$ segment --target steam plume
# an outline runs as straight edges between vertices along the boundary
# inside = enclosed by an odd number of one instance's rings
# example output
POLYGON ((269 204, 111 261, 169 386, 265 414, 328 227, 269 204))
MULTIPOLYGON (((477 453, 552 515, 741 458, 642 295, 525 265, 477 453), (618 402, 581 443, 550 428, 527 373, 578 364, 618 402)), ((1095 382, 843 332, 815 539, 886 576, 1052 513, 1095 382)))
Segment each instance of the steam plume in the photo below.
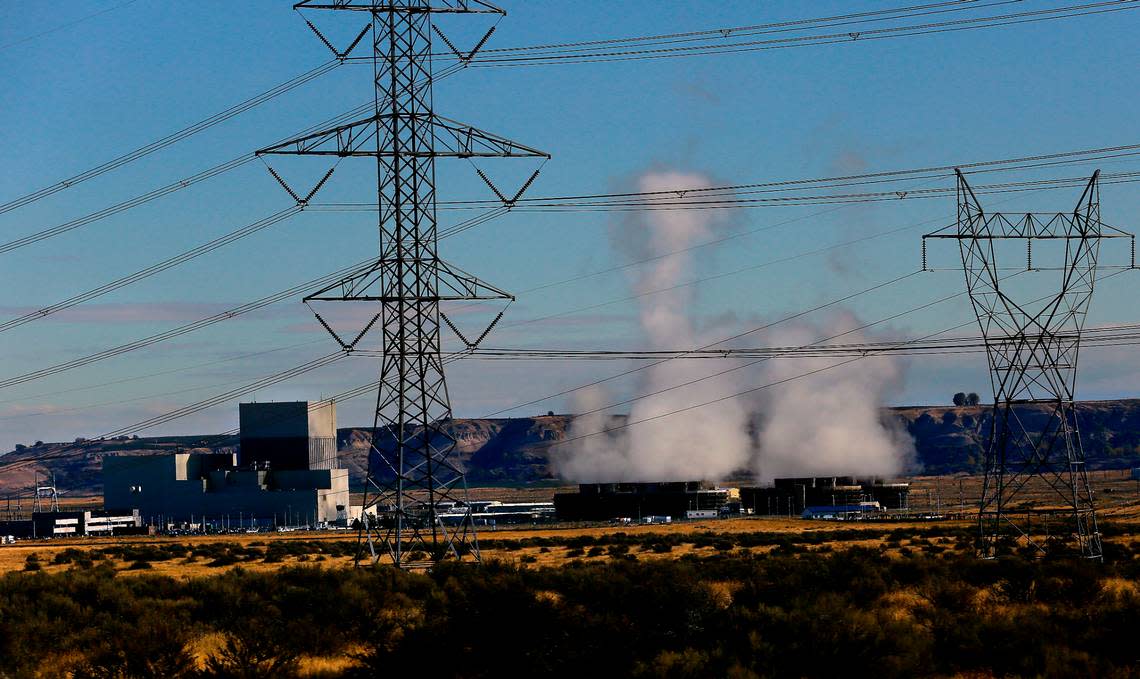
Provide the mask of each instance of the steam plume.
MULTIPOLYGON (((732 400, 694 412, 692 416, 654 417, 700 402, 710 400, 739 389, 736 379, 730 375, 657 394, 634 402, 628 418, 643 422, 627 433, 592 436, 573 442, 568 453, 555 461, 561 475, 576 481, 640 481, 718 479, 747 466, 752 450, 747 430, 748 410, 743 402, 732 400)), ((681 210, 673 211, 651 211, 613 229, 612 235, 620 251, 637 258, 657 258, 630 282, 639 299, 639 318, 648 346, 658 349, 698 346, 709 339, 700 337, 690 317, 692 294, 690 287, 674 288, 692 276, 693 254, 685 249, 713 237, 717 232, 732 227, 707 210, 681 210)), ((697 361, 674 360, 643 371, 637 394, 652 393, 705 376, 708 370, 697 361)), ((638 180, 639 192, 667 191, 679 187, 710 187, 708 178, 695 174, 667 172, 646 174, 638 180)), ((575 419, 569 433, 571 438, 604 429, 613 420, 600 412, 575 419)), ((603 390, 595 389, 582 394, 574 405, 577 412, 590 411, 609 402, 603 390)))
MULTIPOLYGON (((894 476, 906 471, 914 458, 913 439, 904 431, 881 417, 885 392, 899 383, 902 373, 898 360, 892 357, 866 358, 788 382, 765 392, 760 402, 759 453, 755 470, 758 480, 766 482, 778 477, 831 475, 894 476)), ((773 333, 772 344, 798 346, 857 327, 859 323, 851 314, 845 314, 820 328, 801 326, 773 333)), ((812 358, 766 361, 763 381, 772 382, 826 368, 847 359, 812 358)), ((844 342, 860 342, 866 339, 862 332, 844 335, 844 342)))
MULTIPOLYGON (((758 397, 731 399, 674 416, 665 414, 763 384, 783 380, 830 366, 834 359, 777 359, 761 363, 759 367, 705 379, 712 371, 708 362, 678 359, 642 370, 635 395, 650 395, 633 402, 628 420, 641 423, 629 429, 617 429, 623 420, 605 407, 615 401, 599 386, 580 392, 572 408, 583 415, 574 419, 567 436, 574 440, 556 450, 551 462, 564 479, 581 482, 721 480, 736 472, 750 469, 760 482, 787 476, 838 475, 898 475, 914 457, 913 440, 881 419, 882 396, 901 379, 901 366, 894 358, 876 356, 763 390, 758 397)), ((734 226, 714 211, 678 210, 641 213, 610 231, 617 249, 633 259, 652 261, 629 281, 639 301, 639 319, 648 347, 659 350, 705 346, 719 339, 699 332, 691 318, 692 287, 675 287, 693 277, 694 252, 685 250, 734 226)), ((774 346, 807 344, 860 325, 852 315, 843 315, 818 328, 802 325, 770 334, 766 339, 774 346)), ((705 176, 665 171, 641 176, 637 190, 647 192, 711 185, 705 176)), ((859 342, 863 337, 853 332, 844 341, 859 342)))

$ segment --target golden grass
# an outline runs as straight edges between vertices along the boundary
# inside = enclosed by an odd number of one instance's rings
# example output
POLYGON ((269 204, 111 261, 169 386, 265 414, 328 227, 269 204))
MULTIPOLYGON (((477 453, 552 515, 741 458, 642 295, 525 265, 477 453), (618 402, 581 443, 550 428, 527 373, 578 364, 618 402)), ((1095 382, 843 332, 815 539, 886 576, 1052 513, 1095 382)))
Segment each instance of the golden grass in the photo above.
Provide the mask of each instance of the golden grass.
POLYGON ((704 584, 712 596, 714 601, 720 608, 727 609, 732 605, 735 593, 740 589, 743 583, 736 581, 706 581, 704 584))
POLYGON ((188 649, 193 656, 197 665, 200 669, 205 667, 205 663, 209 656, 216 654, 221 650, 226 640, 225 634, 218 632, 212 632, 207 634, 199 636, 191 642, 188 649))
POLYGON ((916 590, 909 588, 905 588, 891 591, 881 597, 880 601, 882 608, 889 619, 898 622, 908 622, 914 620, 916 610, 929 608, 931 604, 929 600, 916 590))
POLYGON ((347 670, 356 667, 359 663, 348 654, 333 656, 302 656, 298 668, 298 676, 311 678, 326 677, 337 677, 347 670))
POLYGON ((1135 582, 1118 577, 1105 578, 1101 582, 1101 591, 1100 596, 1105 600, 1116 603, 1126 600, 1135 600, 1140 597, 1140 589, 1135 582))

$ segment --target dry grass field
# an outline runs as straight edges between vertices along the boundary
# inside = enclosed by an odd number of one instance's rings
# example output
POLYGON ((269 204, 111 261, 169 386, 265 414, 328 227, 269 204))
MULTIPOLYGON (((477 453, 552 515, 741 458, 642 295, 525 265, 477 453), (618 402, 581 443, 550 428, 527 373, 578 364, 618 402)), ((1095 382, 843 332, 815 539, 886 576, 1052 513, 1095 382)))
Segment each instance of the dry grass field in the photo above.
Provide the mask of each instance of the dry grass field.
MULTIPOLYGON (((112 597, 125 607, 138 596, 148 607, 163 606, 200 617, 193 626, 164 632, 179 639, 195 672, 205 672, 240 637, 221 612, 213 618, 216 602, 250 597, 296 608, 282 620, 321 609, 345 596, 362 597, 361 583, 395 589, 377 597, 373 605, 392 606, 393 633, 382 642, 338 637, 332 645, 296 650, 288 676, 316 678, 366 672, 386 656, 376 648, 400 647, 408 657, 421 657, 436 640, 439 615, 457 615, 454 629, 469 635, 473 619, 512 627, 537 611, 566 613, 557 625, 569 625, 588 609, 624 629, 621 617, 607 618, 596 597, 616 597, 623 616, 633 607, 642 630, 674 607, 681 617, 667 624, 659 664, 677 662, 669 635, 691 614, 707 615, 706 626, 731 618, 713 640, 740 628, 766 624, 760 614, 777 616, 765 633, 774 636, 806 605, 803 621, 849 616, 841 629, 883 630, 877 641, 896 660, 918 669, 929 655, 904 656, 892 646, 900 639, 924 639, 937 649, 937 640, 971 625, 1000 627, 1054 610, 1036 597, 1077 596, 1078 586, 1056 587, 1081 572, 1046 562, 1026 566, 1046 573, 1023 588, 1020 578, 1033 571, 1017 568, 979 570, 971 557, 975 523, 966 517, 907 521, 818 521, 784 517, 755 517, 677 522, 665 525, 561 524, 483 528, 479 534, 484 569, 439 569, 428 578, 401 580, 393 570, 353 569, 358 536, 352 531, 297 531, 272 533, 31 540, 0 546, 0 576, 10 591, 34 598, 45 588, 61 588, 51 602, 110 627, 118 617, 98 618, 98 607, 74 605, 89 596, 112 597), (424 608, 459 594, 455 578, 479 581, 463 606, 424 616, 424 608), (829 588, 833 579, 836 591, 817 598, 796 598, 790 593, 829 588), (171 590, 184 594, 165 600, 171 590)), ((1111 607, 1109 618, 1140 610, 1140 593, 1135 572, 1140 559, 1140 503, 1134 483, 1115 474, 1093 477, 1102 500, 1102 528, 1113 559, 1092 572, 1098 605, 1111 607)), ((962 668, 954 655, 940 661, 949 676, 995 676, 1040 673, 1037 665, 1021 667, 1018 652, 990 657, 984 643, 962 668), (961 674, 966 667, 993 669, 990 674, 961 674)), ((77 641, 67 648, 17 662, 35 663, 39 676, 71 676, 75 668, 104 657, 77 641)), ((959 478, 914 478, 914 507, 957 514, 947 497, 958 492, 959 478)), ((965 503, 980 490, 980 478, 964 476, 960 482, 965 503)), ((528 489, 514 498, 534 500, 552 489, 528 489)), ((796 668, 814 657, 808 645, 797 651, 796 668)), ((25 635, 56 618, 49 612, 46 619, 26 623, 25 635)), ((1075 651, 1066 668, 1080 667, 1084 657, 1075 651)), ((654 670, 649 676, 706 676, 654 670)), ((482 489, 485 497, 503 498, 502 489, 482 489)), ((868 644, 861 631, 848 652, 868 644)), ((781 649, 793 647, 793 636, 776 642, 781 649)), ((598 620, 574 634, 590 634, 598 620)), ((714 656, 695 658, 700 667, 714 656)))
MULTIPOLYGON (((934 525, 934 523, 877 522, 872 525, 856 522, 809 521, 779 517, 744 517, 744 518, 679 522, 667 525, 563 525, 536 527, 511 527, 480 531, 480 539, 486 546, 481 549, 484 558, 522 561, 523 557, 535 557, 534 565, 554 565, 566 562, 570 547, 552 547, 544 552, 541 547, 526 547, 519 549, 495 548, 496 543, 537 538, 572 538, 582 536, 597 538, 609 535, 626 535, 647 541, 658 535, 682 538, 689 535, 710 534, 769 533, 783 535, 809 534, 818 531, 857 531, 872 528, 886 532, 892 529, 934 525)), ((98 550, 120 545, 139 547, 146 545, 165 546, 185 545, 190 548, 214 545, 236 544, 248 548, 260 548, 273 542, 355 542, 358 536, 354 531, 324 531, 188 536, 137 536, 110 538, 76 538, 22 541, 15 544, 0 546, 0 573, 24 570, 29 554, 36 554, 44 572, 58 572, 72 567, 67 563, 53 563, 56 555, 69 549, 98 550)), ((212 567, 210 559, 153 561, 148 569, 131 570, 130 563, 112 558, 107 560, 125 575, 152 574, 187 577, 217 574, 236 567, 256 571, 271 571, 286 566, 305 564, 327 567, 351 567, 355 560, 353 556, 320 555, 320 561, 306 555, 285 557, 281 562, 248 561, 212 567)), ((677 558, 687 554, 716 553, 712 546, 700 547, 685 543, 664 554, 645 554, 646 558, 677 558)), ((843 545, 869 545, 878 540, 842 541, 843 545)), ((937 522, 942 525, 956 525, 964 522, 937 522)), ((768 547, 757 547, 756 551, 765 551, 768 547)))

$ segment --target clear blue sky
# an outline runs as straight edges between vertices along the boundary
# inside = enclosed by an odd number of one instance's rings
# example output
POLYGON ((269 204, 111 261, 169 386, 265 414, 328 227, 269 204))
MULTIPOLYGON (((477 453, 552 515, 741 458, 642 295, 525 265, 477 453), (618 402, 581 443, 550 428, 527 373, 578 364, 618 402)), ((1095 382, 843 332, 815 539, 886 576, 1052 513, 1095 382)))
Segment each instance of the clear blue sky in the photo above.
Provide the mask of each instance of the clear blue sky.
MULTIPOLYGON (((654 168, 703 173, 726 184, 938 165, 1140 142, 1139 11, 986 30, 776 51, 629 62, 467 70, 436 85, 436 111, 551 152, 553 157, 532 189, 533 196, 604 192, 628 186, 637 174, 654 168)), ((286 2, 74 2, 0 4, 0 202, 23 195, 186 126, 328 60, 329 54, 286 2)), ((0 391, 0 451, 17 443, 95 435, 200 399, 335 349, 298 299, 128 355, 0 391), (274 353, 136 380, 123 380, 277 348, 274 353)), ((375 224, 368 213, 306 213, 178 268, 44 320, 0 333, 0 379, 77 357, 220 311, 364 258, 375 249, 375 224)), ((727 271, 896 227, 916 228, 833 253, 731 275, 698 287, 696 320, 775 318, 916 269, 923 222, 934 227, 954 221, 952 198, 850 206, 770 208, 734 212, 730 218, 742 230, 797 219, 700 257, 698 276, 727 271)), ((1 321, 112 280, 288 206, 290 201, 259 163, 53 239, 0 256, 1 321)), ((100 209, 272 142, 369 99, 369 67, 346 66, 261 107, 109 174, 0 217, 0 240, 7 241, 100 209)), ((696 30, 805 18, 895 5, 871 2, 544 2, 503 2, 508 12, 488 46, 500 47, 696 30)), ((607 235, 618 215, 608 213, 510 214, 441 244, 443 256, 489 281, 515 292, 624 262, 607 235)), ((496 346, 635 347, 644 345, 632 303, 614 304, 540 323, 519 322, 629 295, 627 276, 610 274, 521 296, 489 343, 496 346)), ((477 416, 618 371, 621 364, 466 362, 448 372, 455 414, 477 416)), ((956 390, 988 391, 982 355, 911 361, 892 403, 942 403, 956 390)), ((863 320, 874 320, 964 288, 960 272, 929 273, 847 305, 863 320)), ((1136 396, 1136 349, 1122 347, 1084 352, 1079 397, 1136 396)), ((248 399, 316 399, 371 379, 379 365, 357 358, 256 393, 248 399)), ((1123 274, 1098 289, 1089 324, 1140 322, 1133 291, 1140 279, 1123 274)), ((885 325, 890 336, 919 336, 972 318, 965 298, 885 325)), ((1103 188, 1104 221, 1131 230, 1140 227, 1140 191, 1133 183, 1103 188)), ((322 195, 328 201, 371 201, 367 161, 345 163, 322 195)), ((488 197, 467 162, 443 162, 438 169, 441 199, 488 197)), ((236 426, 237 404, 227 404, 145 433, 210 433, 236 426)), ((1077 198, 1071 190, 1000 196, 1002 210, 1064 210, 1077 198)), ((480 164, 505 182, 526 174, 533 165, 507 160, 480 164)), ((369 425, 368 398, 341 405, 341 425, 369 425)), ((461 40, 475 41, 486 23, 451 18, 446 26, 461 40)), ((565 410, 569 401, 557 398, 514 414, 565 410)), ((357 29, 317 16, 339 39, 357 29)), ((1103 165, 1106 171, 1136 170, 1134 160, 1103 165)), ((1063 4, 1025 1, 1008 12, 1063 4)), ((288 169, 299 179, 317 170, 299 164, 288 169)), ((956 254, 946 249, 935 263, 952 267, 956 254)), ((466 216, 443 210, 444 226, 466 216)), ((631 381, 616 385, 620 395, 636 388, 631 381)), ((1012 182, 1046 175, 1008 175, 1012 182)))

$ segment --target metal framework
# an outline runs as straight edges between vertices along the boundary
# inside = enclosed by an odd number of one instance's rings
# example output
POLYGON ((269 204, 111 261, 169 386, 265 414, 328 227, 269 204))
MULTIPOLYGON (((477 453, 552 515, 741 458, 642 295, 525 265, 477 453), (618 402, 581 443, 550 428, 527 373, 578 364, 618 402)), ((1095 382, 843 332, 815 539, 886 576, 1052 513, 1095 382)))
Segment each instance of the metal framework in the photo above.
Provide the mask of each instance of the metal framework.
POLYGON ((1042 553, 1065 542, 1085 558, 1102 559, 1101 541, 1074 408, 1076 369, 1082 331, 1094 288, 1101 239, 1133 237, 1100 221, 1098 170, 1090 179, 1072 213, 987 214, 961 172, 957 170, 958 224, 923 236, 923 267, 927 238, 952 239, 958 242, 968 293, 985 341, 994 396, 993 416, 985 452, 985 476, 979 511, 979 556, 992 559, 1005 546, 1018 543, 1042 553), (994 242, 1009 239, 1026 240, 1027 270, 1033 270, 1032 245, 1033 240, 1063 240, 1065 257, 1060 268, 1061 289, 1037 300, 1014 300, 1002 280, 994 242), (1048 501, 1032 493, 1043 492, 1048 501))
MULTIPOLYGON (((478 541, 471 514, 464 470, 454 455, 455 441, 443 427, 452 416, 441 353, 441 320, 453 327, 439 309, 442 301, 513 299, 509 294, 439 259, 437 243, 435 158, 550 157, 546 153, 437 115, 433 112, 432 33, 452 45, 431 19, 436 13, 504 15, 501 9, 477 0, 397 0, 378 2, 305 0, 294 9, 346 10, 367 13, 371 31, 375 108, 372 116, 260 150, 259 155, 303 155, 376 158, 380 254, 372 263, 304 299, 310 301, 378 302, 378 311, 354 339, 345 341, 318 314, 317 318, 348 353, 376 325, 382 330, 382 362, 366 484, 358 564, 364 555, 364 544, 373 563, 386 556, 398 568, 426 567, 447 558, 480 560, 478 541)), ((286 186, 298 203, 306 204, 332 171, 303 199, 286 186)), ((470 54, 456 54, 464 62, 487 41, 490 31, 470 54)), ((343 61, 356 43, 343 53, 333 49, 343 61)), ((324 43, 330 43, 309 23, 324 43)))

